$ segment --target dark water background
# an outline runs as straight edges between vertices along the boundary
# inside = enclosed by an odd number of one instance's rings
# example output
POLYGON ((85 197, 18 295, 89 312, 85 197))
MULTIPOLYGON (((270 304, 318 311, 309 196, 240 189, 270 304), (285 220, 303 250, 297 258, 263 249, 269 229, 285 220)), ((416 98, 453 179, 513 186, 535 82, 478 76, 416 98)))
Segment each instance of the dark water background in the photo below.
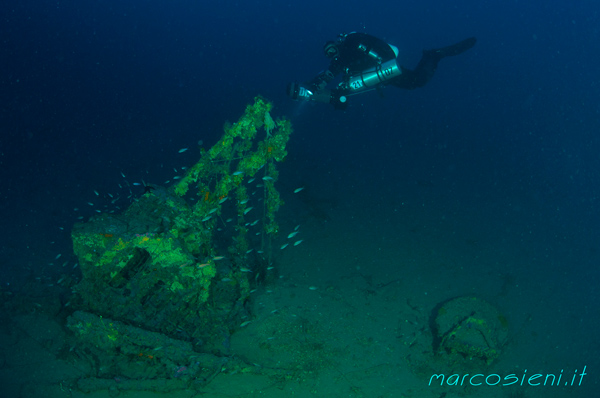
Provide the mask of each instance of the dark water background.
MULTIPOLYGON (((16 290, 32 274, 59 275, 62 261, 72 262, 69 230, 78 217, 88 217, 108 202, 94 194, 118 191, 122 171, 130 181, 162 182, 173 177, 173 168, 194 164, 198 139, 211 146, 220 136, 224 120, 235 120, 256 94, 275 102, 275 115, 287 115, 295 126, 287 160, 282 166, 282 182, 292 189, 303 184, 320 188, 326 197, 337 187, 350 194, 335 199, 358 212, 373 206, 396 207, 406 203, 425 208, 432 220, 450 220, 444 228, 466 231, 505 252, 503 260, 521 255, 528 258, 526 268, 520 260, 503 265, 507 273, 517 273, 555 298, 556 312, 571 315, 557 318, 556 329, 572 329, 590 339, 589 349, 600 349, 591 336, 599 326, 600 148, 599 8, 595 1, 415 1, 374 3, 339 1, 222 1, 209 5, 195 1, 144 2, 134 1, 95 1, 83 2, 7 0, 0 7, 0 144, 1 286, 16 290), (474 35, 478 45, 463 55, 443 60, 433 80, 424 88, 408 92, 388 87, 383 99, 373 92, 354 97, 346 112, 334 111, 328 104, 296 104, 285 96, 286 83, 311 78, 328 64, 321 50, 324 42, 348 31, 362 31, 382 38, 399 47, 401 64, 414 68, 422 50, 448 45, 474 35)), ((536 306, 524 296, 524 307, 536 306)), ((569 352, 575 362, 580 352, 569 352)))

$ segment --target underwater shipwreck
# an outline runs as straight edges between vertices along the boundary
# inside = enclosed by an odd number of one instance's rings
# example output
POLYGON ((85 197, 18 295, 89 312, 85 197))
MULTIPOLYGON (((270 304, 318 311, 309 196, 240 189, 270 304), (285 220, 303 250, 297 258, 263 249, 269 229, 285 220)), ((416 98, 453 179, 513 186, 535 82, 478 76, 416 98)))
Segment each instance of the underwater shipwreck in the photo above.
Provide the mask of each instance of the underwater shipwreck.
POLYGON ((279 231, 275 215, 282 204, 275 186, 278 176, 276 164, 287 156, 286 147, 292 128, 288 120, 271 118, 271 104, 258 96, 236 123, 225 125, 223 137, 210 150, 201 150, 200 160, 170 187, 147 185, 145 193, 120 214, 102 213, 72 227, 72 242, 84 278, 75 286, 71 306, 74 311, 67 319, 67 327, 75 336, 78 351, 95 363, 95 377, 78 381, 80 390, 89 391, 103 388, 103 383, 114 383, 112 376, 120 375, 122 383, 131 382, 138 388, 165 390, 178 387, 165 383, 205 385, 226 367, 247 372, 251 366, 228 356, 230 335, 251 320, 247 303, 252 289, 267 277, 267 269, 271 269, 271 238, 279 231), (255 192, 249 192, 249 184, 254 182, 255 192))

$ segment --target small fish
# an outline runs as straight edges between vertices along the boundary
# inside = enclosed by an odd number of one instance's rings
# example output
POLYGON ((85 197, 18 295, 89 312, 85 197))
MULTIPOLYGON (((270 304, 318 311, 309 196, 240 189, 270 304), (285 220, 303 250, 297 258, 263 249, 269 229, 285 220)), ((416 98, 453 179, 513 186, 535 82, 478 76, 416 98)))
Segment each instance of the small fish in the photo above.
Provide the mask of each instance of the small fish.
POLYGON ((296 189, 295 188, 294 193, 298 193, 304 189, 304 187, 301 187, 296 189))
POLYGON ((204 263, 202 264, 198 264, 198 266, 199 268, 203 268, 210 265, 210 263, 204 263))
POLYGON ((273 180, 273 177, 267 176, 263 177, 262 178, 263 181, 268 181, 273 180))
POLYGON ((243 214, 245 215, 253 209, 253 207, 247 207, 249 208, 245 209, 243 214))
POLYGON ((245 267, 241 267, 240 270, 241 272, 245 272, 249 273, 253 272, 251 270, 245 267))
POLYGON ((272 266, 269 267, 267 267, 267 271, 272 270, 275 268, 272 266))
POLYGON ((225 198, 220 199, 218 203, 221 204, 228 200, 228 197, 223 197, 225 198))
POLYGON ((91 206, 93 206, 95 205, 91 202, 86 203, 91 206))
POLYGON ((241 171, 236 171, 231 175, 236 176, 241 175, 245 173, 241 171))
POLYGON ((247 199, 245 199, 239 202, 241 204, 245 204, 250 200, 247 199))
POLYGON ((59 259, 62 255, 63 254, 58 254, 55 258, 55 260, 59 259))
POLYGON ((122 171, 121 173, 122 177, 125 178, 126 178, 126 176, 122 171))
POLYGON ((230 282, 233 280, 230 278, 222 278, 221 281, 224 282, 230 282))
POLYGON ((300 225, 301 224, 297 225, 294 229, 296 231, 299 229, 300 225))
POLYGON ((174 176, 173 179, 176 180, 182 178, 179 176, 174 176))
POLYGON ((295 246, 296 246, 303 242, 303 240, 299 240, 295 242, 294 245, 295 246))
POLYGON ((309 286, 308 290, 309 288, 309 290, 313 290, 313 291, 318 289, 318 287, 314 286, 309 286))
POLYGON ((183 148, 179 150, 178 153, 182 153, 187 151, 189 148, 183 148))
POLYGON ((255 226, 259 221, 259 219, 256 220, 249 225, 251 226, 255 226))
POLYGON ((253 250, 254 249, 250 249, 246 251, 246 254, 248 254, 252 252, 253 250))
POLYGON ((143 184, 135 182, 131 185, 137 186, 141 186, 143 184))
POLYGON ((285 244, 283 244, 280 248, 281 250, 285 249, 288 245, 287 243, 285 244))
POLYGON ((251 321, 247 321, 243 322, 240 326, 240 327, 244 327, 251 323, 251 321))
POLYGON ((248 182, 249 183, 251 183, 255 181, 255 178, 251 178, 248 182))
POLYGON ((219 208, 214 208, 210 210, 208 214, 212 214, 216 212, 218 209, 219 208))
POLYGON ((295 236, 300 232, 298 231, 296 231, 291 233, 286 237, 289 239, 293 238, 295 236))
POLYGON ((212 258, 214 259, 212 260, 216 261, 221 260, 225 258, 224 256, 216 256, 212 258))
POLYGON ((110 198, 114 198, 114 197, 111 193, 107 193, 107 194, 110 198))
POLYGON ((99 192, 95 190, 94 191, 95 195, 98 196, 99 196, 99 192))
POLYGON ((205 217, 200 221, 205 222, 211 219, 213 217, 210 215, 205 217))

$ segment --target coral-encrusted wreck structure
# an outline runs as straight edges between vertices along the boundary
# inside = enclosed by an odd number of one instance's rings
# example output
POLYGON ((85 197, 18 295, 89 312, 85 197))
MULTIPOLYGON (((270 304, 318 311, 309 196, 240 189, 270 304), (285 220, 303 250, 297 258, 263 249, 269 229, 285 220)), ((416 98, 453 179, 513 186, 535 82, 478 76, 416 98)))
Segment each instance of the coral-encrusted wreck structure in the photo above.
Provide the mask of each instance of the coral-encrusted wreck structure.
POLYGON ((252 285, 269 264, 270 237, 279 230, 274 216, 281 204, 275 185, 278 177, 276 163, 285 157, 291 126, 287 119, 274 120, 270 114, 272 105, 261 98, 256 98, 236 123, 226 125, 224 135, 211 149, 201 152, 200 160, 175 184, 168 188, 149 185, 146 193, 121 214, 101 214, 84 223, 75 225, 72 232, 74 250, 80 262, 83 278, 76 288, 72 306, 78 310, 68 320, 67 325, 82 345, 96 357, 104 374, 130 372, 129 377, 174 378, 184 374, 195 378, 209 366, 198 362, 200 353, 214 355, 209 363, 228 351, 229 334, 248 318, 246 305, 252 285))

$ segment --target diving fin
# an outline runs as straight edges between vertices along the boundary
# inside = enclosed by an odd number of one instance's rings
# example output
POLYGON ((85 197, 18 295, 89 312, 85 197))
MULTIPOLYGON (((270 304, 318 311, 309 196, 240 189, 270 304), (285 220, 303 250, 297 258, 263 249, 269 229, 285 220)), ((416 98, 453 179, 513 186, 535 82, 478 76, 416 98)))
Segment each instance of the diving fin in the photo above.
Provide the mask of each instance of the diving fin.
POLYGON ((474 46, 476 42, 476 37, 471 37, 453 45, 438 49, 436 49, 425 51, 432 55, 435 54, 441 59, 447 56, 453 56, 461 54, 474 46))

